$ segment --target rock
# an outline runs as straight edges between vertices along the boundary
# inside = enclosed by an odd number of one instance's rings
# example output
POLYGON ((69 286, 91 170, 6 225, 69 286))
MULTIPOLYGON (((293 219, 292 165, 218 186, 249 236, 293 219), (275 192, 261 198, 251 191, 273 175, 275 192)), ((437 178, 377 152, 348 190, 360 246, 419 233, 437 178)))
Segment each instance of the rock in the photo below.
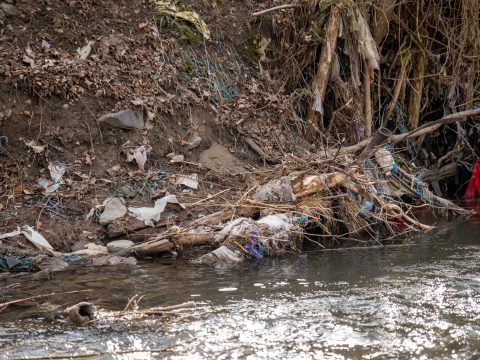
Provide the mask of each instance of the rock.
POLYGON ((125 216, 127 212, 127 208, 125 205, 125 200, 122 198, 115 197, 117 198, 111 198, 105 205, 104 212, 100 215, 99 222, 101 225, 107 224, 117 219, 121 218, 125 216))
POLYGON ((5 14, 9 16, 13 16, 18 14, 18 10, 17 9, 14 5, 3 2, 1 3, 0 4, 0 9, 4 11, 5 14))
POLYGON ((109 113, 102 116, 98 119, 98 122, 115 127, 122 128, 130 129, 134 128, 139 129, 144 129, 144 120, 142 112, 135 112, 130 109, 125 109, 114 113, 109 113))
POLYGON ((203 164, 208 168, 217 172, 224 174, 235 174, 244 173, 247 171, 243 166, 242 162, 231 154, 228 149, 221 145, 217 143, 215 143, 208 149, 202 152, 199 157, 199 162, 203 164))
POLYGON ((128 249, 134 246, 133 242, 129 240, 118 240, 107 243, 106 247, 110 253, 115 253, 122 250, 128 249))
POLYGON ((199 146, 202 140, 202 139, 197 133, 193 133, 188 139, 187 138, 186 145, 188 149, 193 149, 199 146))
POLYGON ((131 189, 133 188, 127 185, 123 185, 119 187, 114 189, 115 192, 117 192, 127 198, 134 198, 138 195, 139 191, 140 190, 131 189))
POLYGON ((183 162, 184 160, 184 155, 176 155, 171 158, 170 163, 174 163, 183 162))
POLYGON ((122 257, 118 256, 106 255, 107 256, 102 256, 91 259, 91 265, 96 266, 101 266, 108 265, 112 266, 119 265, 136 265, 137 263, 137 259, 133 257, 129 256, 130 257, 122 257))

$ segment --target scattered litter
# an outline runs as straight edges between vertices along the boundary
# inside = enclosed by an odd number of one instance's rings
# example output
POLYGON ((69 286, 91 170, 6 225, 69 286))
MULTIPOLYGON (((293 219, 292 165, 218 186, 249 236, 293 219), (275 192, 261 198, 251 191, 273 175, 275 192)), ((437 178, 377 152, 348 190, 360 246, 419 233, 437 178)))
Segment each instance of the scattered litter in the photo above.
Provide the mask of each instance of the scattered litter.
POLYGON ((125 204, 125 200, 123 198, 116 197, 112 198, 109 198, 107 202, 106 202, 104 206, 104 210, 99 218, 99 223, 104 225, 116 220, 125 216, 127 212, 127 208, 125 204))
POLYGON ((96 310, 94 305, 90 303, 86 302, 81 302, 77 304, 67 308, 63 312, 69 317, 71 321, 78 325, 82 325, 94 319, 96 310))
POLYGON ((472 174, 472 176, 470 180, 466 191, 464 196, 467 198, 480 197, 480 161, 476 160, 472 174))
POLYGON ((32 140, 28 142, 25 141, 25 145, 31 148, 32 150, 35 154, 39 154, 45 152, 46 148, 47 147, 43 145, 39 145, 33 140, 32 140))
POLYGON ((50 172, 50 176, 53 181, 53 185, 50 186, 46 188, 44 192, 45 194, 49 194, 54 192, 59 188, 61 184, 63 184, 62 178, 66 171, 66 165, 63 163, 59 162, 49 163, 48 168, 50 172))
POLYGON ((133 156, 138 164, 139 170, 143 171, 144 169, 145 164, 147 160, 147 152, 144 146, 143 145, 136 149, 135 150, 133 156))
POLYGON ((190 23, 208 40, 210 39, 210 31, 205 23, 196 12, 192 11, 185 10, 181 11, 177 6, 167 1, 153 0, 153 2, 157 7, 157 11, 159 14, 163 14, 179 19, 184 20, 190 23))
POLYGON ((224 245, 217 249, 207 254, 206 254, 195 260, 193 262, 198 264, 213 265, 220 262, 233 262, 237 263, 241 262, 245 259, 242 255, 239 250, 233 250, 228 247, 224 245))
POLYGON ((234 287, 227 287, 223 288, 220 288, 219 291, 222 292, 229 292, 238 290, 238 288, 234 287))
POLYGON ((379 65, 380 57, 378 52, 377 45, 371 34, 370 29, 366 21, 362 15, 359 8, 356 8, 357 21, 359 29, 358 33, 359 39, 358 38, 359 45, 359 49, 364 58, 368 60, 369 65, 374 69, 379 69, 379 65))
POLYGON ((91 219, 95 215, 96 211, 104 208, 105 206, 112 198, 106 198, 103 203, 99 205, 97 205, 89 211, 90 212, 86 215, 85 220, 87 220, 91 219))
POLYGON ((66 170, 66 165, 62 163, 57 162, 55 163, 50 163, 48 167, 49 171, 50 171, 50 175, 55 184, 61 182, 63 176, 66 170))
POLYGON ((27 256, 4 256, 0 254, 0 270, 12 271, 31 271, 34 267, 32 262, 32 258, 27 256))
POLYGON ((264 217, 258 220, 256 224, 262 224, 267 226, 272 233, 276 233, 282 231, 289 231, 294 225, 290 222, 292 221, 287 214, 272 214, 264 217))
POLYGON ((277 180, 273 180, 264 185, 260 186, 256 191, 254 196, 254 200, 261 202, 293 202, 297 200, 293 192, 292 183, 292 179, 288 176, 284 176, 277 180))
POLYGON ((144 119, 143 112, 135 112, 129 108, 117 112, 111 113, 106 114, 97 119, 99 123, 109 125, 113 127, 123 128, 128 129, 144 129, 144 119))
POLYGON ((49 49, 51 46, 49 42, 45 40, 42 40, 41 45, 44 49, 45 48, 49 49))
POLYGON ((88 41, 86 45, 84 47, 76 49, 80 60, 86 60, 90 54, 92 50, 92 48, 95 42, 93 41, 88 41))
POLYGON ((49 253, 53 253, 54 251, 53 247, 50 244, 41 234, 29 226, 27 224, 18 230, 36 247, 40 250, 42 251, 46 251, 49 253))
POLYGON ((14 237, 22 234, 23 233, 19 230, 16 230, 8 233, 0 234, 0 239, 4 239, 14 237))
POLYGON ((151 148, 147 149, 144 145, 142 145, 132 151, 131 152, 127 157, 127 162, 131 162, 135 160, 138 166, 139 170, 144 171, 145 167, 145 164, 147 160, 147 154, 150 152, 151 148))
POLYGON ((182 185, 196 190, 197 189, 199 184, 197 179, 199 175, 195 174, 190 174, 192 175, 184 176, 179 176, 175 184, 178 185, 182 185))
POLYGON ((144 221, 145 225, 150 226, 154 226, 153 221, 159 221, 161 215, 164 211, 167 204, 175 204, 179 205, 183 209, 185 209, 185 206, 179 203, 175 195, 168 195, 160 199, 156 200, 154 207, 128 207, 129 215, 139 220, 144 221))

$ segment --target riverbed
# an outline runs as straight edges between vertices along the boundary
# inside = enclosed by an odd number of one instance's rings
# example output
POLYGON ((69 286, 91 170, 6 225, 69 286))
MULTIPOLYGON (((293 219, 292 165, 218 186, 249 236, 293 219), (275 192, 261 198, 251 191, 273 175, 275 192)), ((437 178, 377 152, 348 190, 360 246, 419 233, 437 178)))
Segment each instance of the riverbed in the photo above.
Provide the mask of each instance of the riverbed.
POLYGON ((60 294, 12 306, 0 313, 0 357, 6 359, 61 355, 89 355, 97 359, 152 359, 156 358, 189 359, 213 358, 280 359, 470 359, 480 356, 480 220, 471 219, 460 223, 439 226, 432 232, 419 238, 413 245, 380 249, 332 251, 260 261, 238 266, 196 267, 177 261, 169 260, 130 267, 81 268, 55 274, 50 281, 35 281, 31 274, 4 279, 1 285, 9 299, 52 293, 60 294), (116 316, 136 293, 142 297, 137 308, 171 305, 194 300, 196 307, 170 316, 127 319, 116 316), (66 306, 85 300, 93 302, 99 310, 99 320, 82 327, 75 326, 68 320, 54 315, 66 306), (65 294, 65 292, 91 290, 83 293, 65 294))

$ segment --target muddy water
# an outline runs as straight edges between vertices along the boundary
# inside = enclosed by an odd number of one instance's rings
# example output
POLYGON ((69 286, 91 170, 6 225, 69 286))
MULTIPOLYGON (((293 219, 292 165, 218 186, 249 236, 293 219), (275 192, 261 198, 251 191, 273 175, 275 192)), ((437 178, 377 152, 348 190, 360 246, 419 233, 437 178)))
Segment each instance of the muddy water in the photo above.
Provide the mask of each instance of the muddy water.
POLYGON ((5 359, 63 354, 94 354, 97 359, 138 359, 161 358, 184 359, 210 358, 373 359, 413 358, 418 359, 478 359, 480 355, 480 221, 469 221, 436 230, 412 246, 386 249, 334 252, 253 263, 240 267, 197 268, 176 263, 147 264, 131 268, 82 269, 56 274, 52 280, 45 282, 34 281, 30 275, 11 278, 3 283, 3 288, 17 282, 19 287, 9 287, 5 296, 10 299, 43 293, 94 290, 88 293, 55 296, 44 300, 34 300, 37 306, 32 307, 32 302, 9 308, 0 314, 0 357, 5 359), (124 308, 128 298, 136 294, 143 295, 139 308, 157 305, 161 306, 189 301, 198 302, 195 309, 167 317, 125 321, 111 315, 124 308), (88 326, 78 328, 64 319, 51 318, 56 309, 87 299, 95 303, 100 310, 101 319, 88 326), (120 350, 167 349, 163 352, 118 353, 120 350))

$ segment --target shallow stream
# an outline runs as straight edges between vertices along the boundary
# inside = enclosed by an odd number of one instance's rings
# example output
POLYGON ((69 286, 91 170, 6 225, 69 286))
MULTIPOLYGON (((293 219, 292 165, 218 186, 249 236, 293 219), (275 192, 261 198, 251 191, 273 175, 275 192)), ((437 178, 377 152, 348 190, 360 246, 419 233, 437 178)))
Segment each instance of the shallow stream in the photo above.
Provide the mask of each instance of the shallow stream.
POLYGON ((125 268, 114 267, 84 268, 55 274, 51 281, 36 281, 29 275, 7 278, 0 286, 4 291, 1 301, 55 292, 61 294, 12 306, 0 313, 0 358, 8 359, 69 354, 92 354, 95 359, 147 359, 156 358, 189 359, 211 358, 220 359, 244 358, 253 359, 480 359, 480 220, 469 221, 441 227, 419 239, 415 245, 382 249, 336 251, 257 262, 239 267, 198 268, 172 261, 125 268), (195 300, 196 308, 166 317, 153 317, 127 320, 111 315, 125 307, 129 298, 136 294, 143 295, 138 308, 171 305, 195 300), (51 318, 54 311, 84 300, 92 301, 99 310, 100 320, 78 328, 66 319, 51 318), (74 290, 94 290, 86 293, 62 294, 74 290))

